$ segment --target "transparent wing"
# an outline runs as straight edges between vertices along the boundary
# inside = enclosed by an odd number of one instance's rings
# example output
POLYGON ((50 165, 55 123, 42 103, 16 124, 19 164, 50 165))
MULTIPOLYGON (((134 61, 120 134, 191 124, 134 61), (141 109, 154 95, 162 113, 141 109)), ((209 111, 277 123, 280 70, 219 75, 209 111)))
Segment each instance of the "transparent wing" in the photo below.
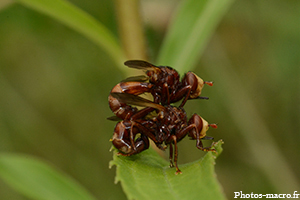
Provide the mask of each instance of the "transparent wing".
POLYGON ((165 110, 165 107, 159 104, 157 104, 151 101, 135 95, 126 93, 111 93, 111 95, 115 98, 116 98, 121 102, 127 104, 129 104, 137 106, 146 107, 151 107, 160 110, 165 110))

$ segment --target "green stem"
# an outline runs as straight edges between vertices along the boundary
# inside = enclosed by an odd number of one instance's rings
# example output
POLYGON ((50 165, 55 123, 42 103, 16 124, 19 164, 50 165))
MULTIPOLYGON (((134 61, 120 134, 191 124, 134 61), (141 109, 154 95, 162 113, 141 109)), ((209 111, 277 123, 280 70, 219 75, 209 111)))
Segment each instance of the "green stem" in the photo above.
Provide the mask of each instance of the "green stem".
POLYGON ((137 0, 123 1, 125 0, 115 0, 116 9, 118 21, 120 36, 122 42, 122 46, 127 59, 138 59, 147 60, 148 58, 146 51, 146 45, 143 28, 142 23, 139 6, 140 6, 139 1, 137 0))
POLYGON ((0 10, 4 9, 14 3, 14 1, 12 0, 2 0, 0 3, 0 10))

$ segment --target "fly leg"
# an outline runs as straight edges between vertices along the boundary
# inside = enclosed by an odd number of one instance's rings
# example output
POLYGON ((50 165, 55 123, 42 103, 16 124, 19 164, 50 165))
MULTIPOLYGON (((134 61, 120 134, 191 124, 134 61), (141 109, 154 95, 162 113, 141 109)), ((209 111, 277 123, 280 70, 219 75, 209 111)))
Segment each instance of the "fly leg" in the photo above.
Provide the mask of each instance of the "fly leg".
POLYGON ((177 158, 178 160, 178 150, 177 143, 177 139, 175 135, 172 136, 172 137, 175 149, 174 156, 174 161, 176 169, 176 174, 175 172, 176 176, 178 174, 182 174, 182 173, 178 167, 177 158))
POLYGON ((169 156, 170 164, 170 168, 174 167, 173 160, 173 146, 171 142, 170 145, 170 149, 169 156))
POLYGON ((212 148, 214 144, 213 142, 212 145, 208 147, 203 147, 203 144, 201 140, 200 139, 198 143, 197 141, 197 145, 196 145, 198 149, 199 149, 206 152, 210 151, 216 153, 216 151, 217 150, 213 149, 212 148))

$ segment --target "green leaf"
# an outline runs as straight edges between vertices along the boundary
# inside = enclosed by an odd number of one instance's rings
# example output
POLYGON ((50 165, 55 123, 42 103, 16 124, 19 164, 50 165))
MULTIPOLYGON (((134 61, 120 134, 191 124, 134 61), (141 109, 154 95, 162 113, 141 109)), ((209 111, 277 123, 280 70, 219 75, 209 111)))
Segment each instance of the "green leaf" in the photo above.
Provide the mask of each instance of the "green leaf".
POLYGON ((106 51, 117 64, 117 66, 124 62, 124 56, 120 46, 111 32, 102 24, 90 15, 74 5, 67 1, 61 0, 15 0, 23 5, 50 16, 56 19, 67 26, 82 34, 97 44, 106 51))
POLYGON ((54 169, 49 165, 42 162, 37 159, 30 156, 24 155, 8 154, 2 153, 0 156, 0 177, 8 184, 17 191, 28 197, 28 198, 46 200, 64 200, 68 199, 77 200, 93 200, 96 199, 83 188, 74 180, 58 171, 54 169))
POLYGON ((180 72, 190 69, 195 65, 219 22, 233 1, 234 0, 187 0, 182 2, 176 15, 173 20, 158 56, 158 60, 156 63, 163 65, 168 65, 174 67, 180 72))
POLYGON ((220 155, 222 151, 222 139, 215 144, 217 154, 209 152, 201 159, 192 163, 181 165, 179 167, 182 172, 182 174, 175 175, 175 168, 169 168, 169 163, 161 157, 151 148, 139 154, 127 157, 119 156, 114 152, 114 159, 109 166, 116 165, 117 168, 116 181, 120 181, 124 191, 127 195, 128 199, 143 200, 162 199, 160 200, 169 199, 176 199, 180 200, 189 199, 217 199, 219 200, 226 199, 218 182, 214 170, 216 155, 220 155))

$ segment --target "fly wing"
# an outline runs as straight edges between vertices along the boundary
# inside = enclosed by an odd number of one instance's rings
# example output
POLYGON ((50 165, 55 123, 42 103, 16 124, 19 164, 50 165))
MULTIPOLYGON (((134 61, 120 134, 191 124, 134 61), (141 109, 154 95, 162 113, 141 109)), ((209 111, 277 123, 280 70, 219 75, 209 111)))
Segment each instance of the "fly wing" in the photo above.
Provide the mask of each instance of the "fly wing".
POLYGON ((131 68, 146 70, 160 71, 159 67, 156 66, 152 64, 142 60, 129 60, 124 63, 124 65, 125 65, 131 68))
POLYGON ((107 120, 116 121, 122 121, 122 119, 116 116, 110 116, 112 117, 108 117, 107 120))
POLYGON ((159 104, 157 104, 151 101, 135 95, 126 93, 111 93, 111 95, 115 98, 116 98, 121 102, 127 104, 129 104, 137 106, 146 107, 151 107, 160 110, 165 110, 165 107, 159 104))
POLYGON ((144 82, 148 80, 149 79, 148 76, 142 75, 138 76, 135 76, 129 77, 121 81, 122 82, 144 82))
POLYGON ((200 139, 204 140, 213 140, 214 138, 210 136, 206 136, 200 139))

